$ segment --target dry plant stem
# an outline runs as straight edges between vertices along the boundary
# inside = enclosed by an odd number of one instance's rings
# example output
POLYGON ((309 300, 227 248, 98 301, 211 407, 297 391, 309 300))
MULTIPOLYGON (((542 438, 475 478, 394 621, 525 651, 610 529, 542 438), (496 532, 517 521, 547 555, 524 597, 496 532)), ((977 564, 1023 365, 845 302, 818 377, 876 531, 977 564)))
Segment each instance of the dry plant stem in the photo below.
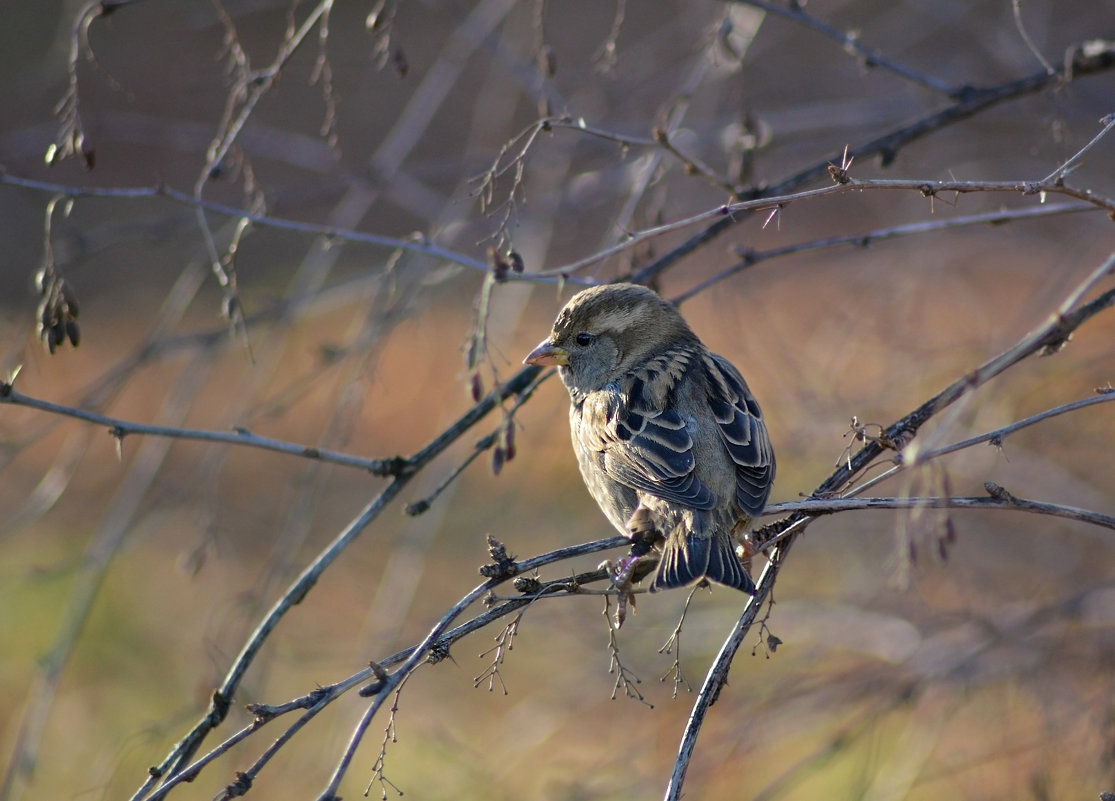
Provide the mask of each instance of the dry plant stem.
POLYGON ((533 394, 540 385, 555 374, 557 370, 551 369, 539 375, 518 393, 510 409, 505 410, 504 419, 496 429, 476 442, 471 453, 467 456, 448 474, 444 480, 425 497, 406 506, 405 511, 408 515, 417 516, 427 511, 435 500, 456 481, 459 476, 484 452, 494 447, 501 440, 505 427, 514 424, 514 415, 518 410, 533 394))
POLYGON ((981 443, 990 442, 1001 444, 1001 440, 1010 434, 1056 416, 1089 407, 1098 404, 1115 401, 1115 391, 1106 388, 1097 391, 1098 394, 1052 408, 983 434, 932 450, 915 452, 915 460, 905 463, 907 467, 914 467, 934 459, 981 443))
MULTIPOLYGON (((216 169, 222 164, 259 103, 275 84, 284 66, 319 23, 325 27, 332 7, 332 0, 320 0, 297 29, 289 30, 273 62, 262 70, 242 75, 238 84, 231 89, 226 102, 225 115, 216 138, 210 146, 206 161, 199 173, 194 189, 194 199, 200 201, 205 188, 216 169)), ((197 205, 194 212, 209 255, 211 268, 225 294, 225 312, 231 321, 240 326, 243 322, 235 272, 231 258, 233 251, 229 251, 229 259, 222 260, 203 208, 197 205)))
POLYGON ((509 694, 501 674, 500 668, 506 658, 508 652, 513 650, 514 639, 519 629, 525 610, 519 610, 494 639, 496 644, 479 655, 481 658, 491 655, 490 663, 480 674, 473 679, 474 688, 479 688, 487 678, 489 692, 494 691, 495 683, 497 679, 505 696, 509 694))
POLYGON ((690 590, 678 620, 677 624, 667 640, 658 650, 658 654, 674 654, 674 662, 660 678, 660 682, 672 675, 673 679, 673 699, 677 698, 679 686, 683 684, 690 693, 692 689, 684 676, 681 665, 681 634, 685 619, 696 592, 704 588, 700 582, 690 590))
MULTIPOLYGON (((409 479, 401 476, 396 478, 373 500, 360 513, 295 580, 290 587, 257 625, 234 660, 220 687, 213 692, 209 710, 173 748, 153 773, 159 775, 176 774, 184 768, 192 758, 208 733, 221 724, 227 715, 235 694, 247 671, 263 644, 285 614, 302 600, 324 571, 402 489, 409 479)), ((152 776, 132 797, 133 801, 145 798, 154 786, 158 776, 152 776)))
POLYGON ((618 641, 618 625, 613 622, 610 606, 610 596, 605 596, 605 606, 602 612, 608 627, 608 644, 610 659, 608 672, 616 676, 611 695, 611 700, 616 700, 619 690, 622 689, 626 698, 637 701, 651 709, 655 708, 639 690, 637 685, 641 684, 641 679, 626 667, 621 657, 618 641))
POLYGON ((400 797, 405 793, 387 778, 384 769, 388 744, 397 742, 396 731, 396 719, 399 706, 399 700, 407 679, 404 679, 397 687, 394 692, 392 705, 389 710, 389 718, 384 730, 384 735, 377 758, 372 769, 372 777, 369 781, 363 793, 364 797, 368 797, 372 785, 378 781, 381 788, 381 798, 386 801, 388 784, 400 797))
MULTIPOLYGON (((307 695, 279 705, 251 704, 248 709, 256 715, 256 720, 224 740, 208 753, 167 777, 159 788, 144 797, 149 801, 160 801, 172 788, 185 781, 192 781, 202 769, 275 718, 300 709, 306 711, 274 741, 249 768, 238 775, 249 780, 254 779, 278 751, 316 715, 345 692, 377 675, 375 669, 367 668, 333 685, 317 688, 307 695)), ((440 635, 431 644, 427 652, 448 653, 452 644, 469 634, 481 630, 500 618, 516 613, 540 598, 553 594, 582 594, 584 583, 607 580, 608 574, 603 570, 597 570, 546 583, 533 595, 511 599, 440 635)), ((516 563, 517 576, 547 565, 560 562, 571 558, 627 545, 626 537, 617 536, 560 549, 516 563)), ((422 646, 418 645, 393 654, 376 663, 381 671, 414 657, 422 646)), ((511 576, 486 582, 461 600, 455 609, 463 609, 511 576)), ((452 611, 441 622, 448 623, 457 614, 452 611)), ((385 687, 380 683, 373 694, 381 695, 385 687)), ((424 662, 415 661, 415 669, 424 662)))
MULTIPOLYGON (((1013 346, 961 378, 886 429, 882 436, 870 442, 827 478, 813 493, 813 498, 822 499, 845 488, 849 481, 883 452, 882 441, 908 441, 933 416, 1030 355, 1043 351, 1052 352, 1063 346, 1072 332, 1084 322, 1115 303, 1115 289, 1110 289, 1083 305, 1077 305, 1103 279, 1115 270, 1114 253, 1072 290, 1044 323, 1013 346)), ((709 670, 684 731, 673 771, 664 796, 667 801, 680 800, 685 776, 703 721, 725 681, 735 655, 750 629, 760 607, 772 589, 779 570, 797 537, 815 516, 798 511, 786 519, 794 533, 777 544, 758 582, 755 596, 750 599, 732 633, 725 642, 709 670)), ((1069 515, 1067 507, 1053 508, 1049 505, 1015 499, 1008 495, 993 503, 973 498, 978 504, 1003 508, 1018 508, 1014 502, 1034 505, 1026 510, 1051 514, 1065 511, 1064 516, 1100 524, 1111 519, 1085 510, 1073 510, 1069 515)))
POLYGON ((1055 350, 1063 345, 1072 332, 1084 322, 1115 303, 1115 289, 1108 290, 1087 303, 1076 307, 1082 297, 1115 268, 1115 254, 1112 254, 1077 287, 1044 323, 1010 348, 959 379, 910 413, 887 428, 877 440, 871 442, 849 459, 847 463, 835 472, 813 493, 814 497, 829 495, 844 488, 848 481, 884 451, 883 441, 895 442, 913 436, 926 421, 967 393, 977 388, 1028 356, 1044 350, 1055 350))

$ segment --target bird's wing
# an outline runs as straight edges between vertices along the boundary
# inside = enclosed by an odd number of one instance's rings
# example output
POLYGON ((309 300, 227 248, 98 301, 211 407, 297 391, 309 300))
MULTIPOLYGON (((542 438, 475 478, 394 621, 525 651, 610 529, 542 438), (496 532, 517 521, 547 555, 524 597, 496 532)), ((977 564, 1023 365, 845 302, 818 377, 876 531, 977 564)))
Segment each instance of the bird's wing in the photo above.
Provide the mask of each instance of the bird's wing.
POLYGON ((775 473, 775 459, 766 426, 760 409, 739 372, 726 360, 714 354, 710 354, 703 360, 709 387, 709 406, 718 425, 722 440, 736 466, 737 486, 736 500, 739 506, 750 515, 756 516, 762 512, 770 493, 775 473))
POLYGON ((609 387, 598 399, 595 423, 581 427, 582 436, 592 437, 593 441, 581 441, 590 450, 602 454, 601 465, 607 475, 626 486, 693 509, 710 510, 716 506, 716 495, 695 476, 694 440, 686 422, 669 403, 655 403, 646 389, 650 376, 626 376, 622 384, 609 387))

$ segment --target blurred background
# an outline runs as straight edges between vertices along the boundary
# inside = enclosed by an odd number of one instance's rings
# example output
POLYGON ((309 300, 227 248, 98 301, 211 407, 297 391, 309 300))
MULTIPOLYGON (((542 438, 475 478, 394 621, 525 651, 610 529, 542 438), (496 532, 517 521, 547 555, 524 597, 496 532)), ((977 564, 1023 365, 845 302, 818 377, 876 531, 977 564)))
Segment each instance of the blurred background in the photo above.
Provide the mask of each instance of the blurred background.
MULTIPOLYGON (((272 76, 265 70, 320 5, 272 0, 125 3, 102 17, 69 0, 0 5, 0 367, 26 395, 135 422, 253 433, 372 458, 414 454, 474 405, 470 393, 509 378, 578 284, 627 276, 702 229, 697 222, 544 281, 532 274, 569 266, 650 227, 715 209, 729 199, 725 182, 747 195, 954 104, 948 89, 995 86, 1063 66, 1069 47, 1115 34, 1108 9, 1093 0, 811 1, 807 13, 921 77, 874 66, 822 32, 747 3, 478 0, 334 3, 272 76), (49 355, 36 333, 36 272, 48 262, 80 300, 80 344, 49 355), (249 226, 155 193, 159 186, 269 217, 249 226), (521 254, 525 275, 491 284, 489 248, 521 254), (297 229, 300 222, 381 236, 387 244, 297 229), (720 185, 653 142, 655 127, 720 185), (218 165, 210 147, 245 113, 218 165), (235 284, 215 277, 207 235, 235 284), (135 197, 74 191, 146 188, 135 197), (573 122, 531 129, 545 114, 573 122)), ((1115 788, 1115 534, 1074 521, 1011 512, 873 512, 832 515, 813 524, 786 561, 765 632, 753 632, 703 730, 685 788, 692 799, 1085 799, 1115 788)), ((0 414, 0 730, 5 798, 128 798, 200 715, 251 630, 296 576, 387 482, 368 473, 247 448, 130 435, 119 445, 101 426, 4 404, 0 414)), ((682 310, 707 344, 739 366, 765 410, 780 464, 774 502, 807 496, 846 454, 850 419, 885 426, 1034 328, 1114 249, 1111 219, 1096 209, 803 251, 754 264, 686 300, 682 310)), ((625 667, 639 676, 647 705, 614 693, 601 597, 546 599, 528 608, 492 691, 481 681, 499 625, 457 644, 450 660, 419 669, 402 694, 383 774, 410 798, 643 799, 662 795, 694 696, 667 677, 675 655, 662 653, 688 594, 645 595, 617 637, 625 667)), ((416 642, 479 578, 490 532, 520 558, 612 534, 582 485, 568 440, 565 391, 552 379, 513 415, 497 409, 412 480, 269 637, 207 749, 250 720, 244 703, 283 703, 416 642), (431 496, 471 455, 478 438, 513 425, 517 452, 495 475, 486 451, 415 518, 402 507, 431 496)), ((1044 178, 1096 136, 1115 96, 1113 73, 1101 70, 983 110, 900 147, 892 161, 856 160, 852 177, 1023 182, 1044 178)), ((1114 422, 1104 403, 947 458, 872 489, 874 495, 982 495, 989 480, 1020 496, 1115 514, 1114 422)), ((658 276, 667 298, 694 291, 753 251, 1042 204, 1042 198, 999 192, 925 198, 912 191, 866 191, 806 201, 747 217, 658 276)), ((1026 360, 934 420, 918 437, 938 447, 1089 395, 1115 378, 1115 314, 1088 322, 1057 356, 1026 360)), ((256 779, 254 796, 317 798, 368 701, 348 693, 317 718, 256 779)), ((696 593, 683 628, 679 665, 695 689, 741 611, 745 598, 720 587, 696 593)), ((279 720, 173 791, 176 798, 212 798, 283 730, 279 720)), ((1109 198, 1115 194, 1115 138, 1092 148, 1066 181, 1109 198)), ((377 717, 339 793, 354 798, 368 785, 388 719, 377 717)), ((597 565, 599 555, 549 569, 544 579, 597 565)))

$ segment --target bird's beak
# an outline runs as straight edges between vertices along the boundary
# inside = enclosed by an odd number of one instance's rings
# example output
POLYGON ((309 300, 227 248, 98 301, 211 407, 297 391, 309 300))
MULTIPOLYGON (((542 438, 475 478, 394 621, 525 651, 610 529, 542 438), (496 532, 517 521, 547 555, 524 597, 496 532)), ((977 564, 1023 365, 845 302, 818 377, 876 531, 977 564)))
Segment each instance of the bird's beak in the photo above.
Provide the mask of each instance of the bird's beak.
POLYGON ((547 338, 526 356, 523 364, 546 366, 563 366, 568 364, 569 351, 551 344, 547 338))

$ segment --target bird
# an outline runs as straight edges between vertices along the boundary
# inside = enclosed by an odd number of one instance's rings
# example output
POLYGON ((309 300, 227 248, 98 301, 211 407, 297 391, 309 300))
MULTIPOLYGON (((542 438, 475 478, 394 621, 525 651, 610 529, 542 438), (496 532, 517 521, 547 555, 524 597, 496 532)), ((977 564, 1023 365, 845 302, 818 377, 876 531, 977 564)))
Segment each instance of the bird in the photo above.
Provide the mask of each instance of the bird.
POLYGON ((735 549, 766 505, 775 476, 776 461, 762 413, 742 375, 730 362, 708 350, 675 307, 650 289, 630 282, 593 286, 574 295, 558 314, 549 336, 525 357, 524 364, 556 367, 570 398, 569 420, 573 445, 584 484, 612 525, 635 543, 649 542, 662 552, 649 591, 680 587, 707 579, 754 595, 756 587, 735 549))

